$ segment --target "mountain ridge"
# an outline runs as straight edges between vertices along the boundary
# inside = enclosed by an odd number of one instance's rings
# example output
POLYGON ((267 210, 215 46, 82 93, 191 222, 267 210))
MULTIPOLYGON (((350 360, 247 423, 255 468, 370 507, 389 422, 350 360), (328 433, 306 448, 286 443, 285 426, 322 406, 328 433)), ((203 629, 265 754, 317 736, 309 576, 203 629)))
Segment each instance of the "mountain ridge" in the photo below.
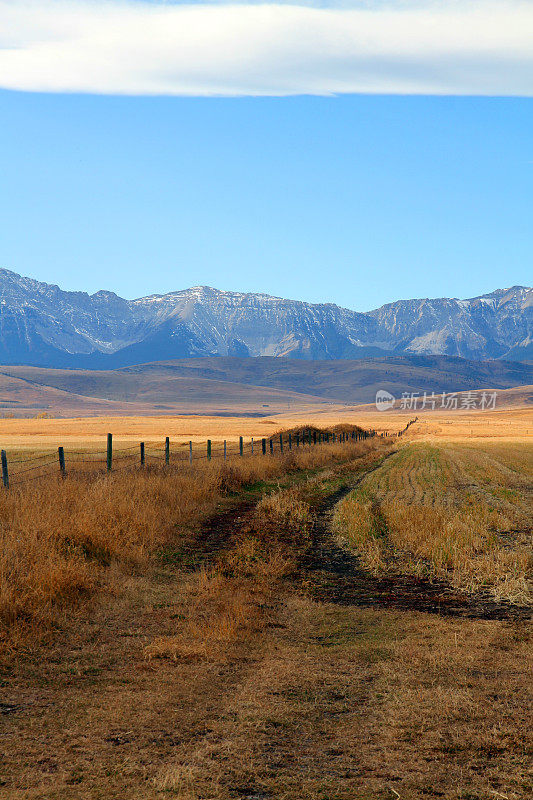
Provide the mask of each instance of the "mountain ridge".
POLYGON ((107 289, 92 293, 63 291, 59 286, 24 277, 5 269, 0 269, 0 363, 69 368, 118 368, 148 361, 215 356, 271 356, 310 360, 328 360, 386 356, 400 354, 457 356, 474 360, 505 359, 524 362, 533 358, 533 289, 516 285, 464 300, 453 298, 424 298, 395 301, 368 312, 358 312, 330 303, 313 304, 260 293, 233 292, 202 286, 128 300, 107 289))

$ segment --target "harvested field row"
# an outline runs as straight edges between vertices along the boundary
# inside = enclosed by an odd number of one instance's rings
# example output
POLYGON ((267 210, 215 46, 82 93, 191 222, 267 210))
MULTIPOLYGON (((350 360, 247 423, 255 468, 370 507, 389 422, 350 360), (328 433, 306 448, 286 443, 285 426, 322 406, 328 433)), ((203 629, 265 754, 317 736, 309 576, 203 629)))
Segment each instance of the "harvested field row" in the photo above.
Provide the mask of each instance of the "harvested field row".
POLYGON ((360 487, 340 504, 335 522, 339 536, 358 552, 364 565, 375 574, 391 572, 440 578, 459 588, 470 591, 487 590, 496 598, 522 604, 531 602, 530 580, 532 563, 531 536, 533 525, 533 483, 530 472, 524 468, 532 454, 525 445, 480 446, 412 444, 403 447, 363 481, 360 487))

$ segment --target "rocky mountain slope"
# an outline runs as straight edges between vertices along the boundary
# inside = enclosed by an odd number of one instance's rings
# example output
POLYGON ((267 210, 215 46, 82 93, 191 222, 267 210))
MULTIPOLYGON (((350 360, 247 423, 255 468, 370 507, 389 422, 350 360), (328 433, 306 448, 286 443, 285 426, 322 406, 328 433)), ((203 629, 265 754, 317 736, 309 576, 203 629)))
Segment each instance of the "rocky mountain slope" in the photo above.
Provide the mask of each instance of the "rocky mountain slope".
POLYGON ((367 313, 359 313, 331 304, 312 304, 258 294, 245 294, 200 287, 128 301, 107 290, 91 295, 81 292, 64 292, 58 287, 21 276, 8 270, 0 270, 0 363, 64 367, 112 368, 150 361, 201 356, 283 356, 302 359, 343 359, 402 354, 459 356, 475 360, 492 359, 528 360, 533 358, 533 289, 516 286, 469 300, 445 299, 399 301, 367 313))

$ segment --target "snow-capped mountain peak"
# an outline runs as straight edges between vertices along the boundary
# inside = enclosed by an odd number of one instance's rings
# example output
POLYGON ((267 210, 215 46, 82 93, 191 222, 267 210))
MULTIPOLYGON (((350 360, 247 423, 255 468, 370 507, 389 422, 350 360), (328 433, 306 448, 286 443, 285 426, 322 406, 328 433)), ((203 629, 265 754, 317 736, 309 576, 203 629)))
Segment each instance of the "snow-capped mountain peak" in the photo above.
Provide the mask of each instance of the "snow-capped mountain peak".
POLYGON ((364 314, 329 303, 312 304, 259 293, 244 293, 201 286, 148 296, 129 301, 105 289, 92 294, 64 291, 57 287, 0 268, 0 362, 60 366, 119 366, 153 360, 205 355, 276 356, 310 359, 354 358, 399 353, 455 355, 473 359, 504 358, 530 360, 533 335, 533 288, 514 286, 469 299, 451 298, 400 300, 364 314))

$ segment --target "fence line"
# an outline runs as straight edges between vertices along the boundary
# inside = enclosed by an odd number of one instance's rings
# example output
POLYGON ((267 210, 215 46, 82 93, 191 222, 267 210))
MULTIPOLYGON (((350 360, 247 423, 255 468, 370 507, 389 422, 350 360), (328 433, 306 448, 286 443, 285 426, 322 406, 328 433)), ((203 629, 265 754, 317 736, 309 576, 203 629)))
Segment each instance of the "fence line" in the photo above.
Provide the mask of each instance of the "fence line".
MULTIPOLYGON (((170 437, 166 437, 162 444, 141 442, 133 445, 115 447, 112 433, 107 433, 106 450, 71 450, 62 445, 55 450, 31 457, 8 459, 6 450, 2 449, 0 455, 2 482, 5 489, 54 474, 65 477, 69 471, 82 472, 85 465, 93 465, 109 473, 126 469, 142 468, 159 463, 163 466, 170 466, 182 463, 192 464, 200 459, 209 461, 216 458, 240 458, 253 455, 268 456, 320 445, 362 441, 379 436, 375 430, 321 431, 314 429, 304 429, 294 432, 280 433, 273 436, 247 440, 240 435, 237 442, 213 442, 210 438, 203 442, 182 442, 172 449, 170 437), (50 466, 55 466, 56 470, 50 471, 50 466)), ((381 433, 380 437, 401 437, 418 418, 409 421, 405 428, 396 433, 381 433)))

